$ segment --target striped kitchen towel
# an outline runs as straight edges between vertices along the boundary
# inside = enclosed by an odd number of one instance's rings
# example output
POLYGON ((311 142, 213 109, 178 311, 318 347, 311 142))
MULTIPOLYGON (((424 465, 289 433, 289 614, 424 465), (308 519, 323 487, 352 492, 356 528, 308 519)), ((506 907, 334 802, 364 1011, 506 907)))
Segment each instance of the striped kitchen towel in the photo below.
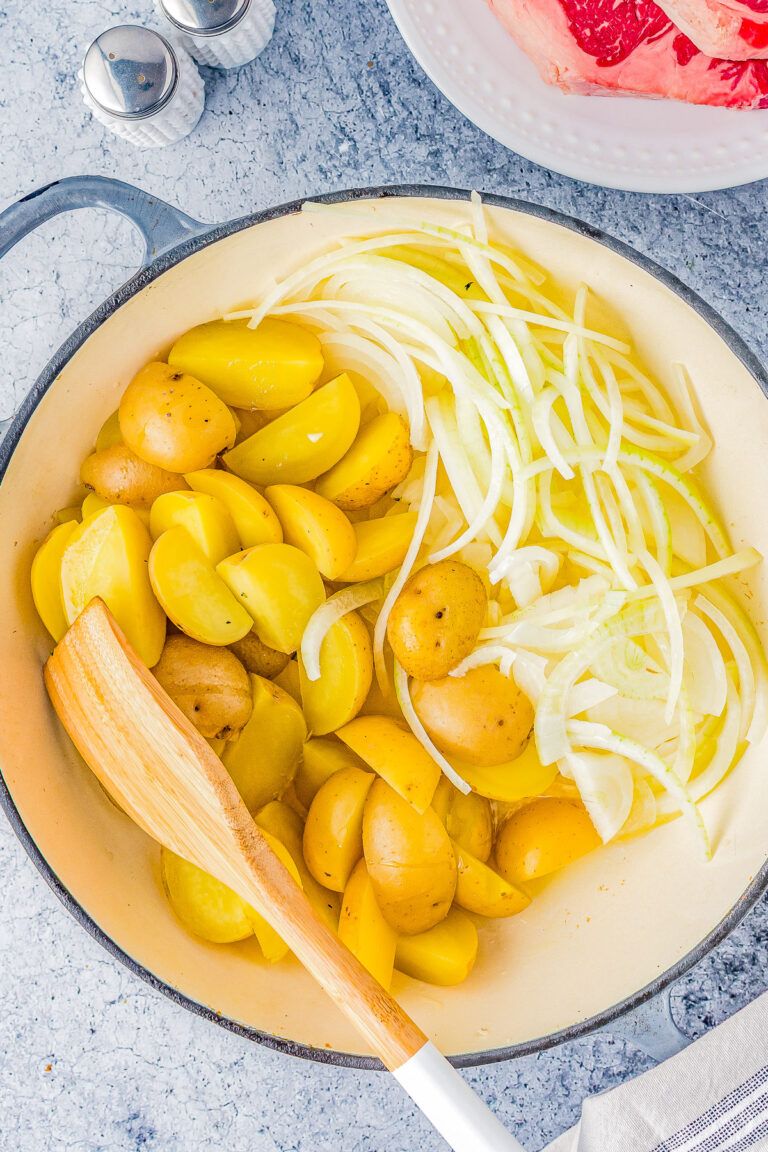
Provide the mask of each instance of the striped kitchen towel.
POLYGON ((756 1152, 768 1149, 768 992, 680 1053, 650 1071, 617 1088, 584 1101, 581 1122, 549 1145, 545 1152, 756 1152))

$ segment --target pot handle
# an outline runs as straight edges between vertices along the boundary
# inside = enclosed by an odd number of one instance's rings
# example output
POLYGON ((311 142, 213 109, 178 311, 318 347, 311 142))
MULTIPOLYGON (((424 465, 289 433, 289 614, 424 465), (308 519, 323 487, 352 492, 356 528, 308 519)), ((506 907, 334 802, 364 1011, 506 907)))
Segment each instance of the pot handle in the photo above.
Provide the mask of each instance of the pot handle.
POLYGON ((84 208, 98 207, 116 211, 131 221, 141 234, 145 245, 141 268, 145 267, 155 258, 184 241, 205 231, 209 226, 195 220, 171 205, 127 183, 102 176, 76 176, 61 179, 36 190, 13 204, 0 214, 0 257, 42 223, 63 212, 84 208))
POLYGON ((633 1010, 599 1029, 601 1033, 623 1040, 637 1047, 659 1063, 680 1052, 693 1041, 679 1029, 672 1016, 670 1003, 672 986, 669 986, 633 1010))

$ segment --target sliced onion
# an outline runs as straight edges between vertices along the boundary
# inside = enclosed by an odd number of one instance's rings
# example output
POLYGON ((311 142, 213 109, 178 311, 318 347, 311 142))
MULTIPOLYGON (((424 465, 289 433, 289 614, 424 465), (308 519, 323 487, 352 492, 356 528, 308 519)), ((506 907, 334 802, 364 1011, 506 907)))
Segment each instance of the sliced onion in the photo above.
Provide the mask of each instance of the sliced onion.
POLYGON ((323 640, 333 624, 349 612, 381 598, 384 594, 384 580, 380 578, 353 585, 336 592, 317 608, 308 621, 301 639, 300 654, 306 677, 311 681, 317 681, 321 677, 320 653, 323 640))
POLYGON ((432 758, 440 767, 451 783, 465 795, 471 791, 470 785, 460 776, 449 762, 434 745, 423 726, 412 704, 408 682, 408 677, 401 665, 395 659, 394 670, 395 692, 400 707, 412 733, 432 758))
POLYGON ((631 769, 626 759, 620 755, 589 752, 570 753, 566 758, 568 768, 594 826, 604 843, 608 843, 617 835, 629 817, 634 797, 634 781, 631 769))

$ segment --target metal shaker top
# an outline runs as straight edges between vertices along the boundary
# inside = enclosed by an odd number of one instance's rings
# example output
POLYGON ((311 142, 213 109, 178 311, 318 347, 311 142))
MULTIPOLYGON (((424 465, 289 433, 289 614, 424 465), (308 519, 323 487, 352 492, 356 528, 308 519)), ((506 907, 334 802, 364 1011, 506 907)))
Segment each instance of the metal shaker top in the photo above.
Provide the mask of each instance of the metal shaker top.
POLYGON ((139 119, 153 115, 166 105, 175 92, 178 81, 178 67, 175 53, 164 37, 152 30, 138 26, 124 25, 106 30, 93 41, 86 53, 83 64, 83 82, 92 99, 106 112, 113 116, 125 119, 139 119))
POLYGON ((249 7, 250 0, 160 0, 160 5, 164 13, 171 23, 181 30, 193 36, 216 36, 230 30, 242 19, 249 7))

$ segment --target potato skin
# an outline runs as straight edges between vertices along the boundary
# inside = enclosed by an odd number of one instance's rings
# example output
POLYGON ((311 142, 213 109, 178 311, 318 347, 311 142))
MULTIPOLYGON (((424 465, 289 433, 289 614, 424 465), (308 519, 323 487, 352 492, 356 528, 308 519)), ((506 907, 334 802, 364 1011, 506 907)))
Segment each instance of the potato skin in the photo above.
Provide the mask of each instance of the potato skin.
POLYGON ((220 452, 234 445, 237 429, 234 417, 227 407, 212 390, 195 378, 159 362, 152 362, 144 367, 133 379, 122 396, 119 407, 120 430, 126 444, 140 457, 159 467, 179 472, 190 472, 208 467, 220 452))
POLYGON ((530 701, 510 677, 505 677, 494 665, 482 665, 471 669, 462 677, 449 677, 433 682, 417 682, 412 685, 412 699, 414 708, 435 745, 445 754, 475 766, 491 766, 514 760, 525 749, 533 726, 534 712, 530 701))
POLYGON ((241 662, 228 649, 206 645, 183 635, 173 635, 167 639, 160 659, 153 671, 158 681, 184 714, 205 738, 233 739, 248 720, 252 710, 251 688, 247 673, 241 662))
POLYGON ((152 464, 139 457, 126 444, 116 444, 93 453, 85 459, 81 467, 80 478, 85 486, 110 503, 132 505, 142 509, 149 509, 157 497, 167 492, 186 490, 188 486, 182 476, 152 464))
POLYGON ((263 643, 255 631, 251 631, 245 637, 228 646, 230 651, 242 662, 248 672, 261 676, 267 679, 272 679, 281 673, 291 658, 289 654, 279 652, 263 643))
POLYGON ((376 778, 368 794, 363 815, 363 851, 376 898, 387 922, 400 934, 411 935, 427 931, 446 917, 451 905, 457 885, 457 865, 449 837, 436 813, 430 808, 421 815, 383 780, 376 778))
POLYGON ((396 658, 408 674, 418 680, 437 680, 442 678, 473 650, 486 615, 487 595, 482 581, 475 571, 467 565, 452 559, 448 559, 424 567, 408 579, 393 606, 388 623, 387 635, 396 658))
POLYGON ((397 413, 388 412, 375 418, 363 427, 349 450, 335 466, 318 479, 315 490, 343 510, 358 510, 372 506, 386 493, 406 477, 410 468, 413 455, 407 424, 397 413))
POLYGON ((533 801, 510 815, 499 831, 495 847, 496 862, 499 873, 512 884, 519 884, 550 874, 600 846, 601 841, 585 809, 579 804, 565 799, 545 797, 533 801))

